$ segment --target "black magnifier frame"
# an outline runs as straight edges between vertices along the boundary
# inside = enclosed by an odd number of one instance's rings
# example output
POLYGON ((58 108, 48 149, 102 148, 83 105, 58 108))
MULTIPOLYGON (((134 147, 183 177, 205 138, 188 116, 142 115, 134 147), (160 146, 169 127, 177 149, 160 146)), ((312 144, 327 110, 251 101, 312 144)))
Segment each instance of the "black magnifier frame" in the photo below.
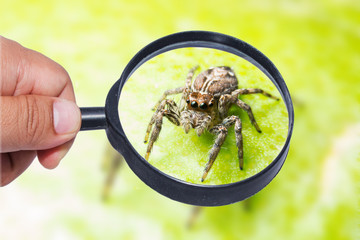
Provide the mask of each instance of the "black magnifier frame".
POLYGON ((123 155, 127 163, 134 173, 147 185, 161 194, 167 197, 177 201, 193 205, 204 206, 219 206, 234 203, 245 199, 253 195, 265 187, 277 174, 280 170, 288 154, 293 127, 294 119, 294 112, 291 97, 286 85, 280 73, 273 63, 263 54, 258 50, 247 43, 234 37, 219 33, 204 31, 187 31, 169 35, 159 39, 151 43, 138 52, 130 61, 125 68, 120 78, 112 87, 107 96, 105 107, 85 108, 81 108, 82 118, 82 123, 81 130, 105 129, 109 140, 112 145, 117 151, 123 155), (122 89, 126 82, 136 69, 150 59, 160 54, 171 50, 172 49, 195 47, 217 49, 234 54, 245 59, 254 65, 267 75, 277 88, 280 93, 288 111, 288 131, 286 140, 284 145, 277 157, 265 168, 256 174, 248 178, 238 182, 220 185, 206 185, 189 183, 166 174, 153 166, 144 159, 134 148, 129 141, 124 132, 118 110, 118 105, 122 89))

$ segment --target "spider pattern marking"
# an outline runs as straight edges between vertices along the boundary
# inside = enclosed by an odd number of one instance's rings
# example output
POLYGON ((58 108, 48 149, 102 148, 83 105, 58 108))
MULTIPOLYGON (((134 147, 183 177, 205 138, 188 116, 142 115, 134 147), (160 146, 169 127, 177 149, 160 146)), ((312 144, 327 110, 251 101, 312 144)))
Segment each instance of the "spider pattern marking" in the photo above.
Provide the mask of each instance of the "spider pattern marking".
POLYGON ((225 140, 228 133, 228 128, 234 125, 238 159, 240 171, 243 169, 243 148, 242 123, 239 117, 234 115, 228 116, 228 111, 231 105, 235 104, 247 113, 252 124, 259 133, 262 133, 254 117, 251 107, 237 97, 240 95, 260 93, 267 97, 278 100, 278 98, 258 88, 238 88, 238 80, 233 70, 229 66, 212 67, 202 72, 192 81, 194 74, 198 66, 191 68, 187 76, 185 82, 185 86, 167 90, 163 94, 153 109, 155 111, 148 125, 145 136, 145 143, 148 143, 145 159, 148 160, 154 144, 157 140, 162 127, 163 119, 165 117, 172 123, 178 126, 182 126, 187 134, 193 127, 199 137, 206 129, 212 134, 216 135, 215 142, 210 151, 208 161, 205 167, 201 179, 201 183, 205 180, 225 140), (181 93, 182 96, 178 105, 172 100, 167 98, 167 96, 181 93))

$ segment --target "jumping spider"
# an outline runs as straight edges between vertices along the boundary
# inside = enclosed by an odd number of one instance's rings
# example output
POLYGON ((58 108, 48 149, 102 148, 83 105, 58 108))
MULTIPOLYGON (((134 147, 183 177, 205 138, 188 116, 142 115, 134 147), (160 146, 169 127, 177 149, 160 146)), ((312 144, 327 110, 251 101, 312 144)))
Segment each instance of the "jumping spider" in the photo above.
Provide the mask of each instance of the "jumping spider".
POLYGON ((236 115, 227 116, 229 108, 233 103, 247 112, 251 122, 257 131, 262 133, 255 119, 250 106, 238 98, 239 95, 259 93, 276 100, 280 99, 258 88, 238 89, 238 81, 233 70, 229 67, 225 66, 211 68, 201 73, 192 81, 195 71, 198 67, 197 66, 189 70, 185 83, 185 86, 165 91, 153 110, 155 111, 148 125, 144 142, 147 143, 149 139, 149 135, 152 130, 145 157, 147 161, 154 143, 157 139, 161 130, 164 115, 169 121, 178 126, 182 126, 187 134, 191 128, 194 128, 199 137, 206 129, 217 137, 215 142, 209 153, 209 159, 205 167, 201 180, 203 182, 212 166, 228 133, 228 128, 233 125, 235 129, 236 144, 238 149, 239 168, 243 170, 243 150, 242 127, 241 119, 236 115), (182 96, 178 106, 172 99, 165 99, 169 95, 178 94, 182 92, 182 96), (153 124, 155 125, 152 131, 153 124))

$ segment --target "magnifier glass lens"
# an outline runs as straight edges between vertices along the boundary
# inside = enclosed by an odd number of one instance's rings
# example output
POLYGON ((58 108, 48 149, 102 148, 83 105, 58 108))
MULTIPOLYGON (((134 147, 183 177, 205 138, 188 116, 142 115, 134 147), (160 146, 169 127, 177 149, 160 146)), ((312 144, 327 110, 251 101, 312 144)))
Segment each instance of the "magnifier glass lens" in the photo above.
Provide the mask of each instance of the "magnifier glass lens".
POLYGON ((139 154, 147 159, 149 163, 161 171, 171 176, 191 183, 213 185, 219 185, 237 182, 248 178, 261 171, 273 161, 282 149, 288 133, 288 113, 285 105, 278 90, 271 80, 259 69, 245 59, 224 51, 208 48, 180 48, 163 53, 147 61, 134 72, 124 86, 121 92, 119 104, 119 117, 126 136, 139 154), (236 89, 246 89, 241 91, 236 89))

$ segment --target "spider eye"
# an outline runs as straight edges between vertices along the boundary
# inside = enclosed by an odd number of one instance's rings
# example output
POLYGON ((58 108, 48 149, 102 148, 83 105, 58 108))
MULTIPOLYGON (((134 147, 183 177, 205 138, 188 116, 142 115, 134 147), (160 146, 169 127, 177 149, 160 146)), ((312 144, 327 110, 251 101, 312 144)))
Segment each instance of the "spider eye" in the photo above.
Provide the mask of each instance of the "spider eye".
POLYGON ((213 102, 210 102, 209 105, 209 107, 212 107, 213 106, 213 102))
POLYGON ((207 104, 205 103, 201 103, 200 106, 201 109, 206 109, 207 108, 207 104))
POLYGON ((192 109, 193 108, 197 108, 198 107, 198 103, 196 101, 192 101, 191 104, 192 109))
POLYGON ((189 104, 190 102, 189 98, 188 100, 187 98, 186 103, 189 104))

